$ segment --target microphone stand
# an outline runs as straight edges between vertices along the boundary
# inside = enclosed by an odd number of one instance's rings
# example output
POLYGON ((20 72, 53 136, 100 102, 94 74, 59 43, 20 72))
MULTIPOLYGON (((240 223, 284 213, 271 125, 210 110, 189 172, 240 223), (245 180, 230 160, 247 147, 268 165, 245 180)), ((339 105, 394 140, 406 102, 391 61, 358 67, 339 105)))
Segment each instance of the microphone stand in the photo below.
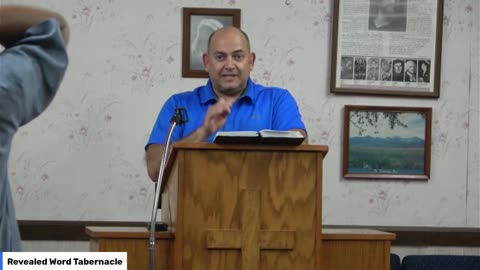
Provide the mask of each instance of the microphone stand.
POLYGON ((186 108, 175 108, 175 114, 170 121, 171 123, 168 133, 167 139, 163 151, 163 153, 160 165, 159 174, 157 180, 154 202, 152 210, 151 220, 150 224, 149 251, 149 270, 155 270, 155 248, 156 236, 155 238, 156 230, 156 223, 158 207, 160 196, 161 182, 164 175, 165 165, 167 158, 171 142, 171 138, 174 130, 177 125, 181 125, 188 122, 188 116, 183 116, 182 112, 186 113, 186 108))

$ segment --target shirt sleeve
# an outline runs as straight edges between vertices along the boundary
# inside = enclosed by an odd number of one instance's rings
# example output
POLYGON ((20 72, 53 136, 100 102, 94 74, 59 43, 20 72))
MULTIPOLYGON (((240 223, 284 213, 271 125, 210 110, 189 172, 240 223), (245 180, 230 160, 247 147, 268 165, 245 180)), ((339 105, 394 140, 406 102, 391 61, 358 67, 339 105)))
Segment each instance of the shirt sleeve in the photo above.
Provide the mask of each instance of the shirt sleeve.
POLYGON ((2 111, 0 118, 2 122, 9 124, 13 127, 17 128, 27 123, 40 114, 49 104, 55 95, 63 78, 68 63, 68 59, 58 21, 51 19, 37 25, 33 26, 27 30, 22 38, 12 46, 0 53, 0 107, 2 111))
POLYGON ((306 128, 304 123, 298 106, 294 98, 288 90, 282 89, 276 97, 275 96, 274 102, 273 125, 273 129, 278 130, 283 130, 300 129, 306 132, 306 128))

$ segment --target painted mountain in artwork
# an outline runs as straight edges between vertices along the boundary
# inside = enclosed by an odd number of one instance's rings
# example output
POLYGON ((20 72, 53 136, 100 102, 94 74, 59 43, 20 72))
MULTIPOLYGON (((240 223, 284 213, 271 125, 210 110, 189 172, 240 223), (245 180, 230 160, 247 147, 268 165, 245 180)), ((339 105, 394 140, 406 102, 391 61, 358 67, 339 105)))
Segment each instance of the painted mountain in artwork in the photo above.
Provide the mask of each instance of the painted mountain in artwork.
POLYGON ((412 148, 423 148, 425 144, 424 140, 418 137, 407 137, 409 138, 394 136, 396 137, 376 137, 367 136, 363 137, 354 137, 350 138, 350 147, 379 147, 383 148, 387 147, 412 148))

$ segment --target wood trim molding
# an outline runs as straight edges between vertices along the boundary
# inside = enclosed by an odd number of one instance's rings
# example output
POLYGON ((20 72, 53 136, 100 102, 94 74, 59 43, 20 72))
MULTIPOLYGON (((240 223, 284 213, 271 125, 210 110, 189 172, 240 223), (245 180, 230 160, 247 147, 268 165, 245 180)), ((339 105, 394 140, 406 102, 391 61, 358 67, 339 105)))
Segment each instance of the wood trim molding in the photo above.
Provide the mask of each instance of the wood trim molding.
MULTIPOLYGON (((326 225, 322 227, 330 229, 369 229, 382 231, 396 234, 396 239, 392 241, 392 246, 451 246, 474 247, 480 247, 480 228, 441 227, 406 227, 384 226, 368 226, 326 225)), ((127 222, 105 221, 44 221, 20 220, 19 223, 22 239, 28 241, 88 241, 89 238, 85 230, 85 226, 133 226, 137 227, 144 226, 148 229, 148 222, 127 222)))
POLYGON ((474 247, 480 247, 480 228, 442 227, 408 227, 386 226, 357 226, 335 225, 324 225, 324 228, 365 228, 387 232, 393 233, 396 235, 396 239, 392 241, 392 246, 451 246, 474 247))
POLYGON ((127 226, 138 227, 145 226, 148 230, 149 226, 149 222, 121 222, 99 221, 41 221, 27 220, 29 221, 18 220, 22 240, 31 240, 35 241, 40 240, 47 241, 45 240, 58 241, 88 241, 89 237, 86 233, 85 227, 89 226, 127 226))

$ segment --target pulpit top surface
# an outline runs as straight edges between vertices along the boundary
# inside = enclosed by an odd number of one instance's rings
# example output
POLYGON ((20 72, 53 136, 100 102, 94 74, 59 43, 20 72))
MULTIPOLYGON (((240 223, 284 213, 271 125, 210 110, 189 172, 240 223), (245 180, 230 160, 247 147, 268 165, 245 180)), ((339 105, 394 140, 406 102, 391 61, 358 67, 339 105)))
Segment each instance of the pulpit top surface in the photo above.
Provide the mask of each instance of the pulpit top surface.
POLYGON ((248 145, 222 144, 206 143, 175 143, 173 146, 174 149, 200 149, 204 150, 208 149, 213 150, 230 150, 235 151, 239 150, 250 151, 284 151, 317 152, 328 152, 328 146, 324 145, 320 145, 306 144, 296 146, 286 145, 260 145, 256 144, 248 145))

